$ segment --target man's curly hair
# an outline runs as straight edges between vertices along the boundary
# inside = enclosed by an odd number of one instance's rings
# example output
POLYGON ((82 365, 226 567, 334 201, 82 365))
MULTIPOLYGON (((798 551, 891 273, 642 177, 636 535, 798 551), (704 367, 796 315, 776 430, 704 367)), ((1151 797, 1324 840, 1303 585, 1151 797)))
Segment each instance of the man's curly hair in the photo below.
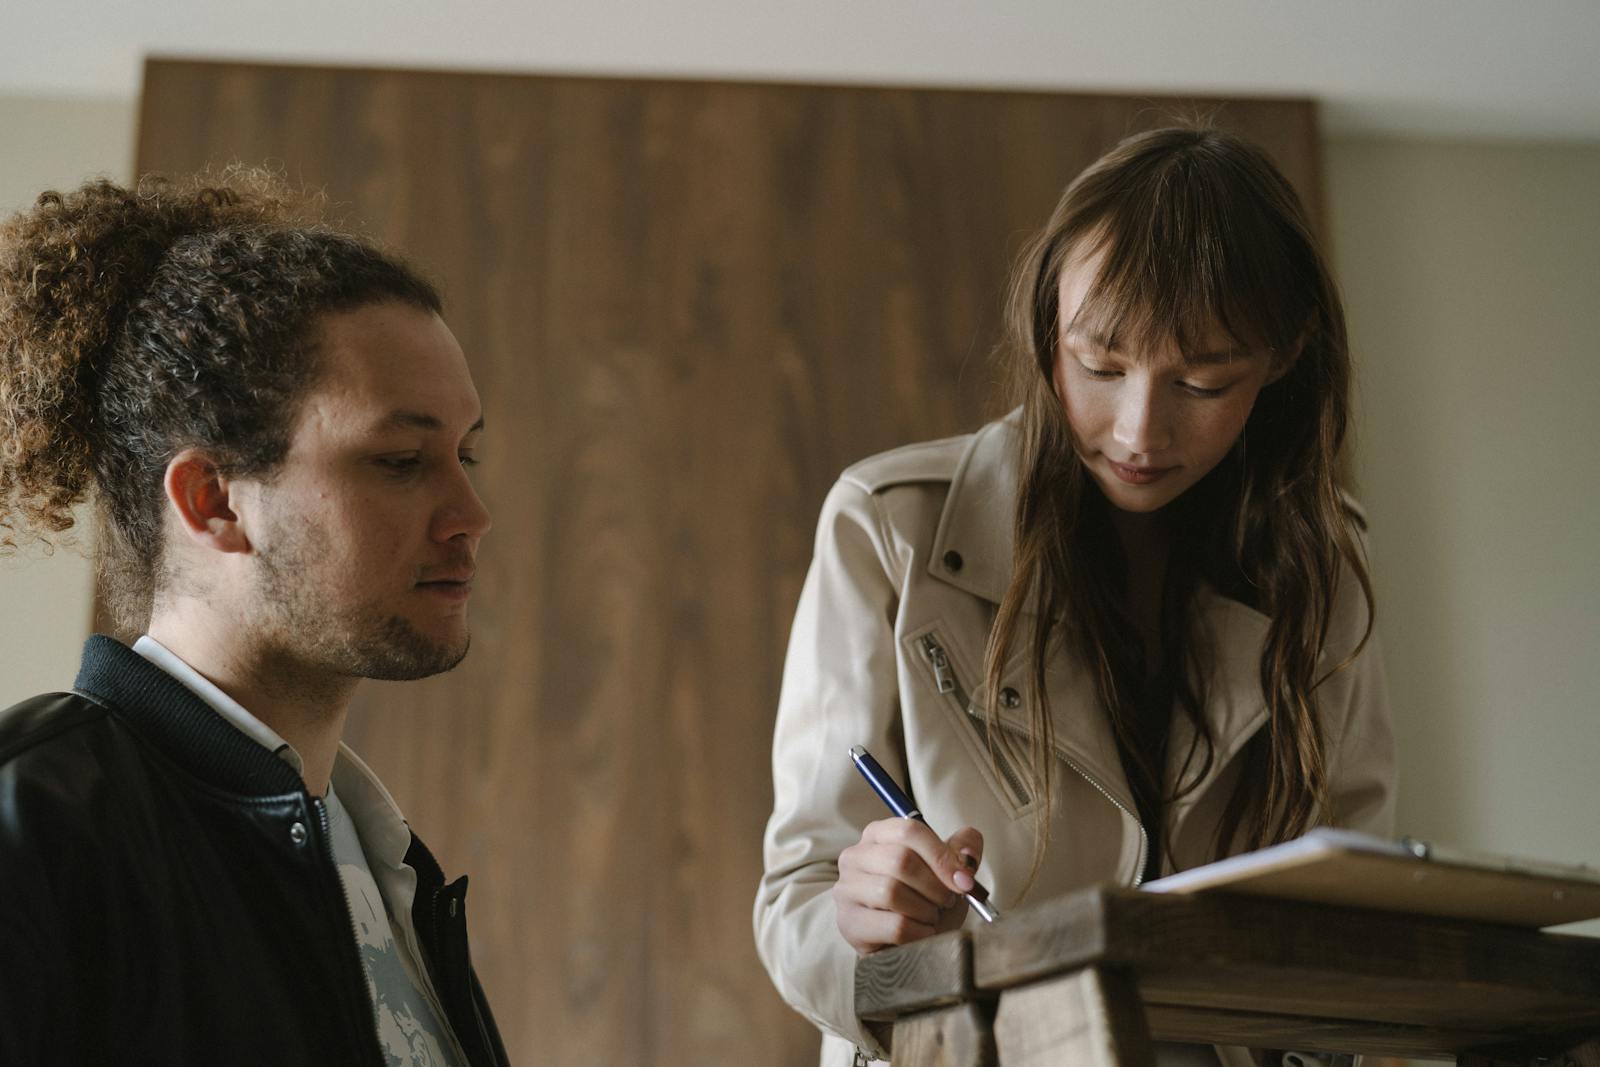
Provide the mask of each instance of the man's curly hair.
POLYGON ((165 467, 182 449, 200 448, 229 476, 269 476, 284 457, 301 401, 321 371, 313 339, 317 316, 394 299, 438 314, 441 301, 432 284, 375 244, 320 223, 317 200, 296 195, 268 171, 235 168, 213 179, 144 179, 131 189, 100 179, 67 193, 45 192, 32 207, 0 223, 0 551, 61 534, 73 526, 73 507, 87 499, 94 502, 100 527, 98 554, 102 584, 120 625, 132 629, 145 624, 161 575, 165 467))

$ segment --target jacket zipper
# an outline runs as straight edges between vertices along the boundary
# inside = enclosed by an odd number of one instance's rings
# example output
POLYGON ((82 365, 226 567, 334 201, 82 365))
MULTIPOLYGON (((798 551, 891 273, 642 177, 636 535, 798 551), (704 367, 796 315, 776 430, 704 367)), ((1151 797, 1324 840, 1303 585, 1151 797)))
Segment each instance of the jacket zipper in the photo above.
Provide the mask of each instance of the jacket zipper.
MULTIPOLYGON (((983 741, 988 745, 987 724, 959 683, 946 651, 932 632, 922 636, 920 644, 934 671, 937 689, 942 694, 952 694, 960 704, 983 741)), ((1137 814, 1116 799, 1104 785, 1086 771, 1058 746, 1053 746, 1056 756, 1086 781, 1116 808, 1130 818, 1138 830, 1140 842, 1137 867, 1132 885, 1137 888, 1143 881, 1149 842, 1148 834, 1137 814)), ((1028 803, 1028 795, 1014 769, 996 747, 993 752, 999 769, 1023 804, 1028 803)))
POLYGON ((1058 757, 1081 776, 1112 804, 1132 819, 1138 830, 1140 838, 1137 866, 1132 886, 1137 889, 1143 882, 1149 843, 1148 834, 1138 816, 1121 803, 1097 780, 1057 748, 1056 753, 1058 757))
MULTIPOLYGON (((321 798, 313 797, 312 802, 317 812, 321 833, 320 837, 321 851, 340 889, 340 896, 345 904, 347 959, 353 954, 357 973, 362 979, 361 985, 365 996, 365 965, 360 956, 359 939, 347 889, 332 850, 330 821, 325 801, 321 798)), ((372 1025, 370 1036, 374 1046, 378 1047, 378 1011, 376 1003, 372 1001, 370 1005, 372 1025)), ((372 997, 366 996, 369 1003, 372 997)))
POLYGON ((952 695, 968 719, 970 725, 986 748, 990 748, 998 769, 1012 791, 1013 799, 1022 807, 1030 802, 1030 795, 1016 770, 998 747, 989 745, 988 724, 981 711, 975 708, 968 694, 960 684, 946 651, 934 635, 928 632, 920 640, 921 646, 934 671, 938 693, 952 695))

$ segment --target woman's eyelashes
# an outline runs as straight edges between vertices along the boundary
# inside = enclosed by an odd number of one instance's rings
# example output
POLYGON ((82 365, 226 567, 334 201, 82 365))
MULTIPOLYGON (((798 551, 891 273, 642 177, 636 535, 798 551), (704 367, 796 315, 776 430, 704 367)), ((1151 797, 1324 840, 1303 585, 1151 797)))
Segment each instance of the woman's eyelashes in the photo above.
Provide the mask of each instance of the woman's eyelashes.
MULTIPOLYGON (((1179 379, 1174 382, 1175 386, 1193 397, 1205 399, 1218 397, 1227 392, 1233 383, 1206 384, 1179 379)), ((1110 381, 1122 378, 1125 372, 1121 369, 1097 365, 1079 358, 1075 361, 1081 372, 1090 379, 1096 381, 1110 381)))

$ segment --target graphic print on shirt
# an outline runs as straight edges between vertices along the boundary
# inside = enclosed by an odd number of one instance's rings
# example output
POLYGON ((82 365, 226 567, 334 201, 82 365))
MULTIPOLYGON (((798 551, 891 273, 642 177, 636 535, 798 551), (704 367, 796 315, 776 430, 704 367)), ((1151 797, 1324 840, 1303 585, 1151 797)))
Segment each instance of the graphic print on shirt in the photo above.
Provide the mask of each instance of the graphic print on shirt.
POLYGON ((326 799, 335 857, 346 890, 369 991, 375 1009, 378 1040, 390 1067, 465 1067, 453 1051, 454 1043, 433 1004, 406 966, 376 882, 368 866, 352 823, 330 788, 326 799))

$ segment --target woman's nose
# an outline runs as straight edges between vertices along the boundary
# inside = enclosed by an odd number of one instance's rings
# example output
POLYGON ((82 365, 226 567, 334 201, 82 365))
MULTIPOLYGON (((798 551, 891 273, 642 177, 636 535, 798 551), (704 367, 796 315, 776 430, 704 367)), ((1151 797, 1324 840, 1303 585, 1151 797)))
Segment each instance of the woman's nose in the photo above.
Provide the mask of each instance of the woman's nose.
POLYGON ((1132 454, 1130 458, 1155 455, 1172 447, 1171 417, 1166 405, 1151 384, 1129 382, 1119 405, 1113 436, 1117 443, 1132 454))

